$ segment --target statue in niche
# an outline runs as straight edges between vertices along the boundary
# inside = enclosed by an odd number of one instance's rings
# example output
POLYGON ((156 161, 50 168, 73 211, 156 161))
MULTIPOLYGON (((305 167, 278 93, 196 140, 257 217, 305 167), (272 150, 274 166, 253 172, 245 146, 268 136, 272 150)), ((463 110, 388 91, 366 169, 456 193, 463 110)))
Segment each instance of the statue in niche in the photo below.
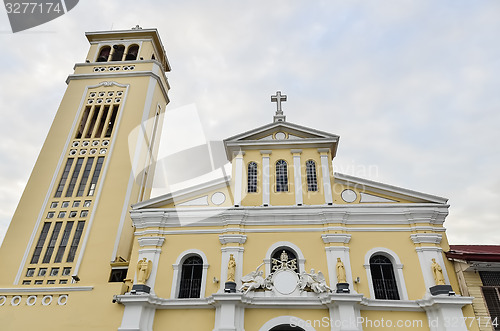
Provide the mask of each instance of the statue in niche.
POLYGON ((440 265, 436 262, 435 258, 433 258, 431 267, 436 285, 445 285, 445 281, 442 269, 440 265))
POLYGON ((152 269, 152 261, 148 260, 146 259, 148 258, 144 258, 140 260, 139 259, 137 266, 137 284, 145 284, 147 280, 150 276, 152 269))
POLYGON ((227 274, 227 282, 235 282, 235 278, 236 262, 234 258, 233 254, 230 254, 228 265, 227 274))
POLYGON ((346 273, 344 265, 340 258, 337 258, 336 270, 337 278, 337 283, 347 283, 346 278, 346 273))

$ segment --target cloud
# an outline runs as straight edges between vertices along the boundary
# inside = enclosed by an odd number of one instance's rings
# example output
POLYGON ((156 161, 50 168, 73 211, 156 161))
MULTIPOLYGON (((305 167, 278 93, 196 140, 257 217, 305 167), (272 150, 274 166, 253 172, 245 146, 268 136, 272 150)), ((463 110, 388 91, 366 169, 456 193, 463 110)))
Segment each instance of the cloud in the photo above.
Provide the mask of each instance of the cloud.
MULTIPOLYGON (((450 198, 451 211, 446 224, 451 243, 499 243, 500 226, 494 220, 498 213, 496 188, 500 181, 497 166, 500 162, 500 154, 496 142, 500 137, 499 124, 500 46, 497 41, 500 24, 497 15, 500 3, 495 1, 341 1, 272 1, 175 1, 142 1, 140 7, 130 0, 98 2, 89 0, 82 2, 63 17, 29 31, 13 35, 5 32, 0 35, 2 41, 0 95, 0 170, 1 196, 8 197, 0 202, 0 224, 5 228, 21 194, 18 183, 26 182, 65 89, 64 81, 74 63, 84 61, 88 45, 83 35, 85 31, 129 28, 136 25, 158 28, 173 69, 169 74, 171 109, 195 103, 208 140, 219 140, 270 122, 275 111, 269 96, 279 89, 289 96, 284 109, 288 121, 341 135, 339 151, 334 163, 339 168, 356 170, 356 165, 374 165, 379 170, 366 174, 371 179, 450 198)), ((5 31, 8 27, 3 21, 0 27, 5 31)))

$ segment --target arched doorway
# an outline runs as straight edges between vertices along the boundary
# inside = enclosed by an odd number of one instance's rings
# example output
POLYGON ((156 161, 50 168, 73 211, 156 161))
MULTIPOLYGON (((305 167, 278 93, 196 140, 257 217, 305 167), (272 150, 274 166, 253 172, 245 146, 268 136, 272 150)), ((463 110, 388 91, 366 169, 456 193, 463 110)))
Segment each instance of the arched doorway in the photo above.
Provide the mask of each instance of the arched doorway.
POLYGON ((283 325, 276 326, 269 330, 270 331, 305 331, 305 330, 297 326, 293 326, 289 324, 281 324, 283 325))
POLYGON ((309 323, 304 320, 294 316, 280 316, 272 319, 266 322, 258 331, 316 331, 309 323))

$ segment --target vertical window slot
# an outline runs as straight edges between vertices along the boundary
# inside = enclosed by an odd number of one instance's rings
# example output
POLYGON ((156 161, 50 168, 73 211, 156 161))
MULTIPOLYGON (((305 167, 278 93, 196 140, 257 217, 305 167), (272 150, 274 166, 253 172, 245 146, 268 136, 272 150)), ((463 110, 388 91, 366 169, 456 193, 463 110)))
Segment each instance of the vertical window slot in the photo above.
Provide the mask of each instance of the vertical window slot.
POLYGON ((80 171, 83 163, 84 158, 78 158, 69 183, 68 188, 66 192, 66 197, 71 197, 73 194, 74 189, 76 185, 77 180, 79 176, 80 171))
POLYGON ((87 121, 91 108, 90 106, 87 106, 85 109, 81 119, 80 125, 78 126, 78 130, 76 135, 75 138, 78 139, 82 138, 82 137, 87 121))
POLYGON ((66 247, 68 243, 70 234, 74 223, 73 221, 69 221, 71 222, 67 222, 65 229, 63 233, 63 236, 59 245, 54 262, 59 264, 62 260, 66 247))
POLYGON ((86 166, 85 166, 81 181, 77 192, 77 196, 83 196, 85 189, 86 184, 90 175, 94 159, 94 157, 91 157, 87 159, 87 161, 86 166))
POLYGON ((62 175, 57 189, 55 195, 55 197, 61 197, 62 193, 64 188, 74 159, 73 158, 69 158, 67 161, 62 175))
POLYGON ((86 138, 90 138, 94 129, 95 124, 97 120, 97 118, 99 114, 100 107, 96 107, 98 106, 94 107, 93 114, 91 120, 91 121, 85 135, 86 138))
POLYGON ((107 117, 109 110, 109 106, 105 106, 101 116, 97 130, 94 137, 96 138, 100 138, 102 134, 105 123, 106 123, 107 117))
POLYGON ((49 243, 43 259, 43 263, 49 263, 53 253, 58 237, 62 224, 62 222, 56 222, 56 223, 49 241, 49 243))
POLYGON ((84 221, 79 221, 77 225, 77 226, 67 258, 67 262, 73 262, 75 257, 76 253, 81 237, 85 223, 84 221))
POLYGON ((30 264, 34 264, 38 263, 39 258, 45 242, 51 223, 49 222, 44 223, 44 224, 35 248, 30 264))
POLYGON ((104 162, 104 157, 98 157, 98 158, 91 181, 89 190, 87 195, 89 196, 93 196, 95 192, 95 190, 99 177, 102 168, 103 160, 104 162))
POLYGON ((110 137, 112 133, 118 110, 119 106, 115 105, 113 108, 112 114, 108 122, 108 124, 106 132, 105 137, 110 137))

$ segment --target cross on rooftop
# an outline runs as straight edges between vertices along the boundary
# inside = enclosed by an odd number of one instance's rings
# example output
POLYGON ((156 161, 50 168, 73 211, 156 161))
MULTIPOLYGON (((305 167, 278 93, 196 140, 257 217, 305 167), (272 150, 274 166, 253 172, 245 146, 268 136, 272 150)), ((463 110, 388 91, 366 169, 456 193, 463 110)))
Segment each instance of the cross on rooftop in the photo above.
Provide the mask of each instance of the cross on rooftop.
POLYGON ((277 103, 277 109, 276 114, 274 117, 274 122, 281 121, 285 121, 285 117, 286 118, 283 114, 282 108, 281 106, 281 102, 287 101, 287 96, 285 95, 281 95, 281 91, 277 91, 276 94, 271 96, 271 101, 277 103))

